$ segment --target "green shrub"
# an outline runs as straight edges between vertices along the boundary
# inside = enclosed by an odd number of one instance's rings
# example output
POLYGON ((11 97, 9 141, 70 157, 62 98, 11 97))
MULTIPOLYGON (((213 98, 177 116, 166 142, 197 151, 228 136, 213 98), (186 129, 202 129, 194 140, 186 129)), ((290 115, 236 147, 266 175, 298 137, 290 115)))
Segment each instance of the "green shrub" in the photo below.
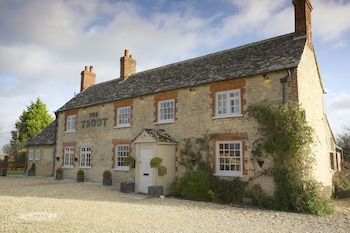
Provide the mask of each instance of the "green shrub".
POLYGON ((196 171, 190 171, 185 173, 185 174, 178 182, 174 182, 172 186, 174 195, 175 195, 188 200, 201 201, 211 201, 214 193, 210 193, 211 187, 210 178, 209 174, 203 171, 199 170, 194 170, 196 171))
POLYGON ((336 172, 334 175, 333 180, 333 184, 335 189, 334 192, 334 197, 337 198, 350 198, 350 176, 344 172, 336 172))
POLYGON ((250 191, 252 196, 253 202, 253 204, 258 205, 260 207, 267 206, 267 200, 268 200, 261 187, 259 184, 257 184, 253 186, 250 191))
POLYGON ((243 202, 244 191, 246 184, 247 183, 243 182, 238 178, 235 178, 232 180, 219 179, 214 191, 216 199, 218 202, 228 204, 239 204, 243 202))

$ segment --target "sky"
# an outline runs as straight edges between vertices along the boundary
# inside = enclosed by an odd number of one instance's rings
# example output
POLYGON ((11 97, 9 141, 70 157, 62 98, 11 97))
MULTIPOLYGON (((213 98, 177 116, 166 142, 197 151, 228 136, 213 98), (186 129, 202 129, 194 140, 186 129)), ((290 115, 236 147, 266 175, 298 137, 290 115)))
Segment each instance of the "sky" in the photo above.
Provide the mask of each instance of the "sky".
MULTIPOLYGON (((2 112, 0 119, 0 150, 11 141, 11 131, 15 129, 15 124, 24 110, 39 97, 45 104, 51 115, 80 91, 80 74, 86 66, 93 66, 96 74, 96 84, 119 77, 120 58, 127 48, 137 62, 137 72, 232 48, 246 44, 293 32, 294 28, 294 8, 291 0, 179 0, 175 1, 165 0, 131 0, 127 1, 111 0, 0 0, 0 105, 2 112)), ((347 69, 350 65, 350 0, 310 0, 313 7, 312 18, 313 42, 321 76, 326 93, 324 97, 326 113, 335 136, 345 133, 344 128, 350 126, 350 75, 347 69)))

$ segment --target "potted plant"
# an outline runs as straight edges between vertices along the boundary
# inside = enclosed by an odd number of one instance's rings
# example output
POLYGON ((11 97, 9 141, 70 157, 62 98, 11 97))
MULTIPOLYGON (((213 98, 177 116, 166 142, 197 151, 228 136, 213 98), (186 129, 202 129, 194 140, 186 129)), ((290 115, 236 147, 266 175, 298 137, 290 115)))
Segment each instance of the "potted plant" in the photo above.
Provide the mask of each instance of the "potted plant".
POLYGON ((35 176, 35 171, 36 167, 35 163, 32 163, 31 167, 28 171, 28 176, 35 176))
POLYGON ((63 173, 64 171, 62 167, 58 167, 56 170, 56 178, 54 179, 59 180, 63 180, 63 173))
POLYGON ((157 168, 156 181, 156 185, 154 186, 149 186, 148 189, 148 195, 154 197, 158 197, 163 194, 163 186, 158 186, 157 183, 158 169, 161 165, 162 161, 162 158, 158 157, 155 157, 150 160, 150 167, 153 168, 157 168))
POLYGON ((103 174, 103 184, 104 186, 108 186, 112 185, 112 175, 111 171, 107 170, 105 170, 103 174))
POLYGON ((124 159, 124 164, 130 167, 135 167, 135 161, 134 157, 130 156, 126 156, 124 159))
POLYGON ((77 173, 77 182, 84 182, 84 171, 81 169, 79 169, 77 173))

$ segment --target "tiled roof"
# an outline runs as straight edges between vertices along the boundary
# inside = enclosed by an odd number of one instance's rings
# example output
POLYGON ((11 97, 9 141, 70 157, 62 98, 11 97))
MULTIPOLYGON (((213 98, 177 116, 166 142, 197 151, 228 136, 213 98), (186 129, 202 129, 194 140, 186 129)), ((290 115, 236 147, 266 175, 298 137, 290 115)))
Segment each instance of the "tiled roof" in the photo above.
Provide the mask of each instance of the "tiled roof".
POLYGON ((162 129, 154 129, 144 128, 146 129, 142 129, 140 133, 134 140, 135 140, 144 132, 145 132, 149 135, 157 142, 175 143, 177 143, 176 139, 172 137, 172 136, 168 134, 166 130, 162 129))
POLYGON ((44 145, 53 145, 55 144, 56 128, 56 121, 53 121, 50 125, 43 129, 38 135, 31 139, 27 142, 27 146, 44 145))
POLYGON ((129 76, 126 80, 122 81, 116 79, 101 83, 91 86, 82 92, 78 94, 57 111, 61 111, 130 98, 171 90, 226 80, 258 74, 297 67, 299 63, 305 44, 306 38, 294 39, 294 33, 281 36, 227 50, 188 60, 141 72, 129 76))

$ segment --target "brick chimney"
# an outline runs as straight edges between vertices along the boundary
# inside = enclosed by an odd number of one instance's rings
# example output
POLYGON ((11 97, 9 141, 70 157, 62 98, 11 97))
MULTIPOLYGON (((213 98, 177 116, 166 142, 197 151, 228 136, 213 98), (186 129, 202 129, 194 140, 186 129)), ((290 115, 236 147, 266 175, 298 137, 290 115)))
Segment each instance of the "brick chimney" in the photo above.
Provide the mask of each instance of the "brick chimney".
POLYGON ((312 25, 311 16, 312 6, 309 0, 293 0, 293 2, 295 13, 295 38, 302 37, 306 36, 307 40, 312 43, 312 25))
POLYGON ((90 86, 95 84, 95 81, 96 75, 97 74, 93 73, 93 66, 90 66, 89 70, 88 67, 89 66, 85 66, 85 70, 81 72, 81 90, 79 91, 82 91, 89 87, 90 86))
POLYGON ((132 58, 134 57, 131 55, 129 55, 129 51, 125 49, 124 56, 125 57, 121 57, 120 60, 120 81, 123 81, 127 79, 129 75, 136 73, 136 60, 132 58))

